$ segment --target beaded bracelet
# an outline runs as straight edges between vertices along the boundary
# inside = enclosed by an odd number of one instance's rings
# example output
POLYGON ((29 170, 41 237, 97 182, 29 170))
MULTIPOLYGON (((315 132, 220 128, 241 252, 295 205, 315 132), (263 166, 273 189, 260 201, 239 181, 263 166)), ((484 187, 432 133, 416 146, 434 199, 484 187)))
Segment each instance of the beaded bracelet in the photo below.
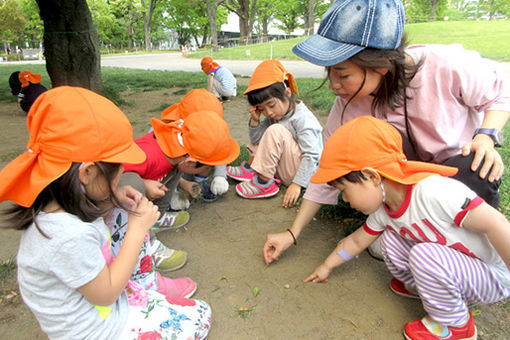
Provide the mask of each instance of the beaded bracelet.
POLYGON ((296 245, 297 245, 297 241, 293 233, 290 229, 286 229, 291 235, 293 239, 293 244, 296 245))

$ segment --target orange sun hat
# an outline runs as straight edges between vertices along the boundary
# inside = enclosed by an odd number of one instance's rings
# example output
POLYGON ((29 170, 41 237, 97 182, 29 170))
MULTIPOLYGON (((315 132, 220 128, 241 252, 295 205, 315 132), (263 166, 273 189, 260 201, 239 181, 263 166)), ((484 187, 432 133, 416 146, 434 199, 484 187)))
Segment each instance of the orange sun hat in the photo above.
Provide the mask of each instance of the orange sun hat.
POLYGON ((212 70, 219 67, 220 65, 213 61, 214 60, 210 57, 204 57, 201 61, 201 65, 202 71, 206 74, 207 74, 212 70))
POLYGON ((404 184, 415 184, 432 175, 453 176, 458 172, 457 168, 430 163, 414 161, 407 161, 402 149, 402 137, 395 127, 384 121, 370 116, 362 116, 351 120, 338 128, 327 141, 322 154, 318 170, 311 178, 311 183, 327 183, 343 176, 353 171, 359 171, 366 167, 372 168, 386 178, 404 184))
POLYGON ((228 124, 213 111, 200 111, 189 114, 185 120, 181 119, 170 123, 166 123, 158 119, 152 117, 151 121, 158 144, 166 155, 171 158, 176 158, 187 154, 202 163, 209 165, 225 165, 230 163, 238 157, 240 150, 238 143, 230 137, 229 128, 228 124))
POLYGON ((10 200, 24 207, 30 207, 43 189, 66 172, 74 162, 90 162, 101 161, 115 163, 141 163, 146 159, 145 153, 134 143, 131 124, 122 111, 111 101, 89 90, 77 87, 61 86, 50 90, 40 95, 34 103, 27 116, 27 123, 30 136, 26 151, 8 164, 0 173, 0 202, 10 200))
POLYGON ((31 84, 29 83, 36 84, 37 84, 41 82, 41 75, 39 74, 34 74, 27 70, 24 71, 20 72, 18 76, 21 83, 21 87, 23 88, 27 87, 31 84))
POLYGON ((297 84, 293 75, 288 71, 284 68, 280 61, 272 59, 273 60, 266 60, 262 62, 256 67, 250 80, 249 85, 247 89, 244 94, 260 89, 265 88, 273 84, 287 80, 288 80, 290 90, 294 93, 298 94, 297 84))
POLYGON ((175 121, 180 119, 184 119, 193 112, 205 110, 216 112, 223 119, 223 107, 221 103, 215 95, 205 89, 193 89, 186 94, 181 101, 165 109, 161 114, 161 120, 165 122, 175 121))

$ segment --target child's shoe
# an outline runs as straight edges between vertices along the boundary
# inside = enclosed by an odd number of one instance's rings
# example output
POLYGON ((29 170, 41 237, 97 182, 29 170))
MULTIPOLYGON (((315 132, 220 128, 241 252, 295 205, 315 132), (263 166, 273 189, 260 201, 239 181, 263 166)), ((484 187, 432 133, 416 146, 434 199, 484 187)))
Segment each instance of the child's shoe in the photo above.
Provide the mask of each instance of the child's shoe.
POLYGON ((189 213, 185 211, 180 211, 174 212, 166 211, 160 218, 152 228, 156 232, 163 230, 174 230, 182 227, 188 223, 190 219, 189 213))
POLYGON ((151 243, 152 256, 157 270, 164 272, 168 272, 177 270, 181 268, 186 264, 188 257, 185 251, 171 249, 165 246, 163 243, 156 239, 154 239, 151 243))
POLYGON ((279 188, 276 184, 274 179, 271 179, 264 184, 259 183, 259 178, 256 174, 251 182, 242 182, 236 185, 236 191, 241 197, 250 199, 257 198, 265 198, 275 196, 279 192, 279 188))
POLYGON ((404 335, 407 340, 428 340, 437 339, 452 340, 456 339, 475 340, 477 339, 477 330, 472 317, 471 313, 469 313, 469 318, 465 326, 459 327, 453 327, 441 325, 433 320, 428 316, 425 317, 420 320, 417 320, 406 323, 404 330, 404 335))
POLYGON ((256 173, 244 160, 240 165, 236 167, 232 166, 227 166, 226 170, 229 177, 238 181, 251 181, 256 173))
POLYGON ((158 288, 156 291, 166 296, 173 297, 189 298, 196 292, 197 286, 195 282, 188 277, 172 279, 164 277, 158 272, 156 272, 158 288))
POLYGON ((414 290, 399 280, 395 278, 392 278, 390 282, 390 289, 395 293, 398 295, 410 298, 416 299, 420 299, 420 297, 418 293, 414 290))
POLYGON ((210 185, 205 181, 201 181, 203 182, 199 182, 201 190, 201 194, 203 201, 208 203, 216 201, 219 197, 220 196, 213 193, 211 192, 210 185))

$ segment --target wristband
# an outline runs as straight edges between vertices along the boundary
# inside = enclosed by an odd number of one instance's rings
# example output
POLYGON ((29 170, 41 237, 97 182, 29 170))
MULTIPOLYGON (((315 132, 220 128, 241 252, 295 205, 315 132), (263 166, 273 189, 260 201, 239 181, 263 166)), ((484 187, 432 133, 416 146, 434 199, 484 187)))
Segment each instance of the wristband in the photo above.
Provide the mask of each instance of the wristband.
POLYGON ((297 241, 293 233, 290 229, 286 229, 291 235, 293 239, 293 244, 296 245, 297 245, 297 241))

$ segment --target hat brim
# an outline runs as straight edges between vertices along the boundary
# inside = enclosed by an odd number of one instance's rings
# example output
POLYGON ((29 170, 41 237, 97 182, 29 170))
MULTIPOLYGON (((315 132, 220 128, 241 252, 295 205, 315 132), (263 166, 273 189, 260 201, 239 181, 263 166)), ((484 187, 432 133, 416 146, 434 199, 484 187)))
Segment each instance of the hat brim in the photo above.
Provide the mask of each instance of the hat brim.
POLYGON ((321 66, 332 66, 344 61, 366 48, 361 46, 347 43, 339 42, 326 38, 317 34, 316 34, 301 42, 292 48, 293 52, 300 57, 314 64, 321 66))
POLYGON ((113 156, 100 160, 100 161, 112 163, 118 163, 139 164, 146 160, 146 154, 137 144, 133 142, 127 149, 113 156))
POLYGON ((169 122, 177 120, 182 118, 182 115, 180 109, 179 110, 180 103, 176 103, 162 111, 161 116, 161 120, 165 122, 169 122))
POLYGON ((157 142, 161 149, 165 155, 171 158, 175 158, 188 154, 179 141, 178 135, 181 131, 175 126, 172 125, 176 122, 170 123, 166 123, 156 118, 151 118, 151 122, 157 142))
POLYGON ((234 139, 230 138, 227 145, 222 148, 222 152, 219 154, 215 154, 213 158, 205 159, 190 153, 191 157, 204 164, 213 166, 220 165, 226 165, 232 163, 239 156, 240 152, 240 148, 238 144, 234 139))
POLYGON ((350 172, 350 170, 342 169, 329 169, 319 168, 312 177, 311 176, 310 182, 316 184, 321 184, 328 183, 332 181, 345 175, 350 172))

